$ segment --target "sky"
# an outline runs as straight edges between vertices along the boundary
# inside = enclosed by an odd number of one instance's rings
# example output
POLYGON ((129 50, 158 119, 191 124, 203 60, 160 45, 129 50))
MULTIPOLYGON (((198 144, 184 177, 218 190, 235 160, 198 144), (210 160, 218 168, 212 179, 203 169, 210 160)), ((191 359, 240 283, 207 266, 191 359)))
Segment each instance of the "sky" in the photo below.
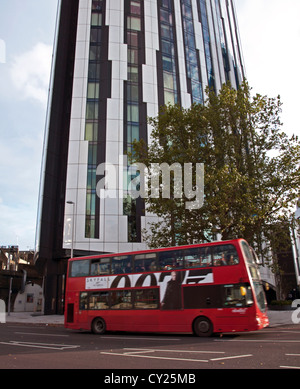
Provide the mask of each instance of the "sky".
MULTIPOLYGON (((21 250, 34 249, 40 174, 48 92, 57 7, 57 0, 0 0, 0 246, 19 245, 21 250)), ((282 121, 284 131, 291 135, 296 134, 300 135, 300 125, 298 119, 299 104, 297 94, 300 89, 300 26, 299 22, 300 8, 300 0, 235 0, 237 14, 247 79, 254 92, 273 97, 280 95, 283 105, 282 121)))

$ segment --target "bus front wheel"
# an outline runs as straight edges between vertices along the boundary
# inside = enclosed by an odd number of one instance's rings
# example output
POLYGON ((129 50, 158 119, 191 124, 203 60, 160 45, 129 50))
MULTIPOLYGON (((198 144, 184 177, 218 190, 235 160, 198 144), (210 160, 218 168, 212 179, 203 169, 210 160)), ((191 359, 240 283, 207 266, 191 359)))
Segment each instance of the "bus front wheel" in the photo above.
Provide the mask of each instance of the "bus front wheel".
POLYGON ((101 335, 105 333, 106 329, 106 324, 104 320, 102 318, 98 317, 94 319, 91 326, 92 331, 94 334, 101 335))
POLYGON ((213 326, 211 321, 207 318, 203 316, 201 317, 196 318, 193 324, 193 328, 194 334, 200 337, 210 337, 213 333, 213 326))

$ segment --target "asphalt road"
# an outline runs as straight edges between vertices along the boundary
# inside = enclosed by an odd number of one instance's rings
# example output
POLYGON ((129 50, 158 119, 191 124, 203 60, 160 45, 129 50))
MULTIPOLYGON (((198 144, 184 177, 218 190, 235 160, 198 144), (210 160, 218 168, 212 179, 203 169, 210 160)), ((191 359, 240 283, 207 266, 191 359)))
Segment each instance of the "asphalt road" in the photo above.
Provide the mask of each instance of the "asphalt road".
POLYGON ((129 368, 138 376, 138 369, 147 369, 147 373, 140 371, 140 382, 158 383, 159 378, 155 374, 162 369, 167 373, 159 379, 172 380, 176 383, 180 380, 194 380, 193 376, 184 376, 184 371, 191 369, 199 370, 206 369, 300 369, 300 325, 291 325, 265 329, 259 332, 243 333, 232 335, 217 336, 210 338, 198 338, 191 335, 160 334, 111 333, 101 336, 94 335, 87 332, 75 332, 67 330, 60 326, 46 326, 7 323, 0 325, 0 369, 102 369, 101 380, 121 380, 122 374, 130 374, 129 368))

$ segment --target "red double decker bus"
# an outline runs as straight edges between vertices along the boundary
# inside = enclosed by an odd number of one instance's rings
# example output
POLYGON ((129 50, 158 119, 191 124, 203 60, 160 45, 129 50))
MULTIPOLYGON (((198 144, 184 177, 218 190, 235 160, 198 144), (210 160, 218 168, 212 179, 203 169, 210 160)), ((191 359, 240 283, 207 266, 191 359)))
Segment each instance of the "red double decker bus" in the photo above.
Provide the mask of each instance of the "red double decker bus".
POLYGON ((66 292, 65 327, 77 330, 90 330, 97 334, 102 334, 106 331, 160 332, 192 332, 199 336, 209 336, 214 333, 230 332, 253 331, 266 327, 269 323, 266 311, 266 301, 254 252, 245 240, 239 239, 229 241, 215 242, 204 244, 135 252, 76 258, 69 259, 66 292))

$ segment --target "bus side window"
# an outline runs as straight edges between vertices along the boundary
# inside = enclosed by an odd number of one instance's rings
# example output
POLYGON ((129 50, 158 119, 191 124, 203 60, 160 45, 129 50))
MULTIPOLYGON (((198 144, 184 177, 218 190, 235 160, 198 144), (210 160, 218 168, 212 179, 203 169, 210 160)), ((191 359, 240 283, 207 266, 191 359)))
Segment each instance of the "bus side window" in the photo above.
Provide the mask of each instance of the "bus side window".
POLYGON ((188 268, 197 267, 201 266, 200 263, 200 261, 199 248, 194 248, 186 250, 185 251, 185 256, 184 254, 185 263, 185 267, 188 268))
POLYGON ((87 310, 88 308, 88 294, 87 292, 83 292, 80 294, 79 309, 82 310, 87 310))
POLYGON ((134 262, 134 272, 143 272, 156 271, 157 269, 157 264, 156 253, 151 253, 147 254, 141 254, 135 255, 134 262))
POLYGON ((211 248, 209 247, 201 247, 200 250, 200 262, 202 267, 207 267, 212 266, 212 261, 211 248))
POLYGON ((89 275, 90 261, 88 260, 80 260, 76 261, 72 261, 70 277, 82 277, 87 276, 89 275))
POLYGON ((158 309, 159 307, 159 289, 144 289, 140 290, 135 290, 134 293, 134 308, 137 309, 158 309))
POLYGON ((170 251, 165 251, 159 252, 159 262, 160 270, 167 270, 183 268, 183 250, 174 250, 170 251))
POLYGON ((233 245, 228 244, 226 245, 221 245, 215 246, 212 248, 213 252, 214 266, 220 266, 235 265, 239 263, 238 255, 236 249, 233 245))
POLYGON ((98 309, 101 310, 105 309, 109 309, 109 292, 102 292, 98 291, 100 292, 93 292, 90 294, 89 303, 89 309, 94 310, 98 309))
POLYGON ((91 262, 91 275, 105 275, 110 273, 110 258, 100 258, 98 259, 93 259, 91 262))
POLYGON ((132 291, 126 290, 122 290, 120 291, 112 291, 111 294, 111 309, 131 309, 133 308, 132 299, 132 291))
POLYGON ((212 266, 211 252, 209 247, 200 247, 198 248, 193 248, 186 250, 185 251, 185 266, 186 268, 197 267, 207 267, 212 266))
POLYGON ((114 274, 121 274, 132 273, 132 268, 131 257, 130 255, 128 256, 117 256, 112 258, 111 273, 114 274))

